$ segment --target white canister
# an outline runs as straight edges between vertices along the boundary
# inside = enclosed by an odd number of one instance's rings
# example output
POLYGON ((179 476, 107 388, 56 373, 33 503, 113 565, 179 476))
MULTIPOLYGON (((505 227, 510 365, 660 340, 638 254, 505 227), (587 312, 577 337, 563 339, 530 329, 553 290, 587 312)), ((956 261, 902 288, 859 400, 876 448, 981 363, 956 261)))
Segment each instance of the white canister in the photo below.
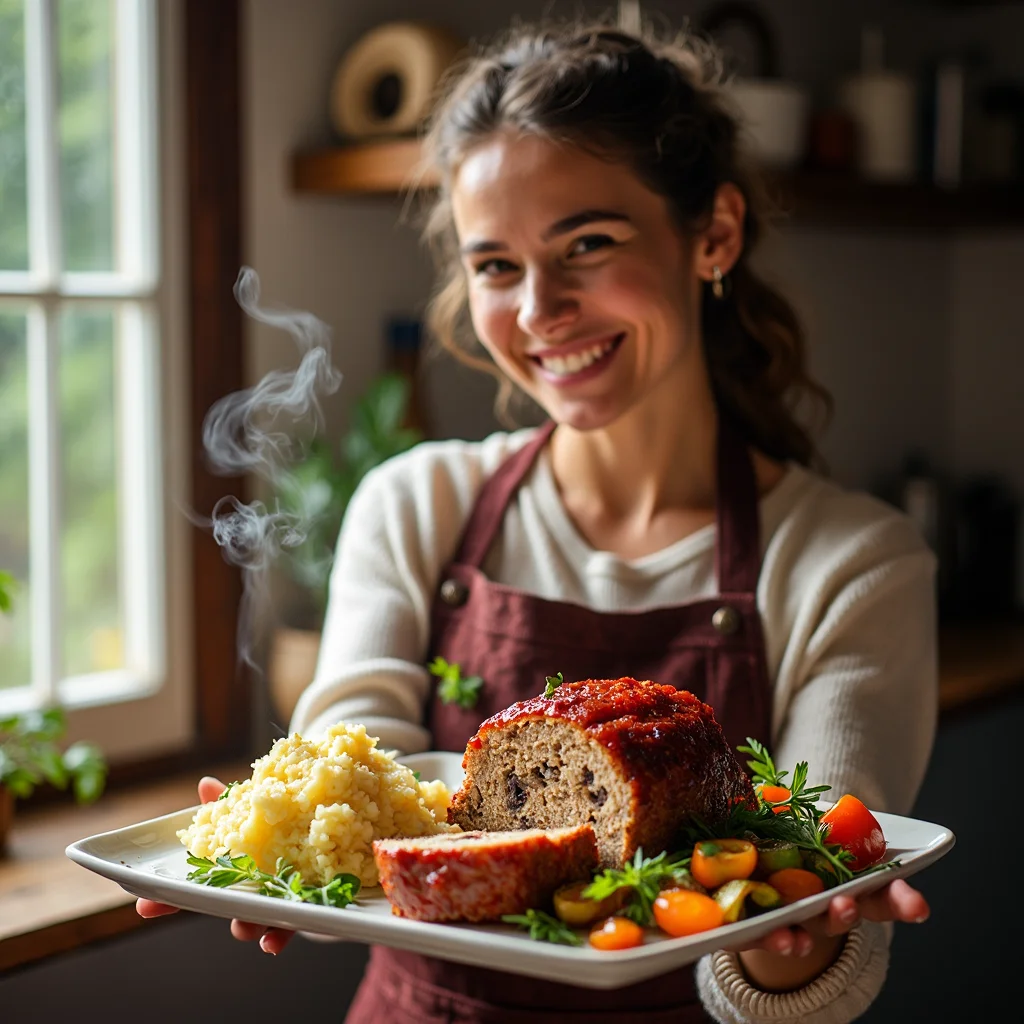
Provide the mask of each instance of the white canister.
POLYGON ((729 84, 727 91, 739 116, 747 148, 753 157, 764 164, 779 167, 790 167, 800 163, 806 151, 809 108, 809 98, 805 90, 792 83, 774 79, 737 78, 729 84))
POLYGON ((855 121, 858 135, 858 168, 865 178, 894 181, 909 180, 917 176, 917 91, 915 82, 910 76, 882 68, 881 38, 877 30, 867 29, 864 34, 863 44, 862 71, 842 82, 839 89, 839 104, 855 121))

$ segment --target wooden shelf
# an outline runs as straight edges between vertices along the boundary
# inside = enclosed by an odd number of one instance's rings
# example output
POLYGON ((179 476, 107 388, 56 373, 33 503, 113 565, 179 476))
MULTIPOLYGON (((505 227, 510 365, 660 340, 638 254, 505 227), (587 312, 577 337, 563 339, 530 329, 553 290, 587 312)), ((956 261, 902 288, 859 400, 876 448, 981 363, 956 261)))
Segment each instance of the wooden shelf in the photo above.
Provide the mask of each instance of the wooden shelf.
MULTIPOLYGON (((768 173, 769 191, 786 218, 802 224, 877 230, 940 232, 958 230, 1011 228, 1024 229, 1024 185, 969 186, 953 191, 922 184, 869 183, 851 176, 800 171, 768 173)), ((429 174, 419 178, 420 143, 413 138, 322 148, 299 152, 292 159, 292 185, 297 194, 326 196, 393 195, 410 189, 433 187, 437 180, 429 174)))

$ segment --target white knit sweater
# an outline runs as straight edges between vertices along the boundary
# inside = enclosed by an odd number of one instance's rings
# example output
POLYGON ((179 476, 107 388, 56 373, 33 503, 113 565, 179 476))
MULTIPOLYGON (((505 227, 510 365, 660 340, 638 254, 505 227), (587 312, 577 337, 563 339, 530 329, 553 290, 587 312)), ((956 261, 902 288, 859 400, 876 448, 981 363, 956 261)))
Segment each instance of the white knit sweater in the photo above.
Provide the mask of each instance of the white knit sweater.
MULTIPOLYGON (((873 809, 908 813, 924 775, 936 726, 937 682, 933 557, 907 518, 867 495, 847 491, 793 464, 760 505, 763 559, 757 595, 774 689, 771 746, 776 762, 787 767, 806 759, 811 781, 831 784, 836 795, 852 791, 873 809)), ((297 704, 290 728, 310 735, 337 721, 360 721, 381 740, 381 747, 413 752, 432 748, 430 735, 421 723, 430 680, 426 667, 431 602, 483 482, 532 432, 493 435, 480 443, 453 441, 425 443, 368 474, 349 506, 338 546, 316 678, 297 704)), ((560 500, 546 455, 542 454, 507 511, 500 532, 483 568, 490 579, 545 597, 614 612, 680 604, 716 594, 713 524, 656 553, 630 561, 591 548, 575 529, 560 500)), ((708 1011, 721 1022, 808 1021, 818 1024, 844 1024, 864 1012, 883 984, 888 960, 888 928, 864 923, 851 934, 837 963, 808 987, 795 992, 770 995, 747 984, 735 955, 721 952, 703 959, 696 970, 700 993, 708 1011)))

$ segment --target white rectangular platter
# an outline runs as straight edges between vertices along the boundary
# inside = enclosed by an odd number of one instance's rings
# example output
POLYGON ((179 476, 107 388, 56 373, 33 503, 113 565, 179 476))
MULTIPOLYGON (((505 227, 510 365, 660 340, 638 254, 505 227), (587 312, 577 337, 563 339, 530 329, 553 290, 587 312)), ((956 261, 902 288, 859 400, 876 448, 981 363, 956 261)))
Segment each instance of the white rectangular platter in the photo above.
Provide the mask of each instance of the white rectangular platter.
MULTIPOLYGON (((950 830, 932 823, 884 813, 876 814, 888 842, 887 859, 899 859, 900 865, 884 872, 868 875, 821 894, 744 921, 691 937, 671 938, 651 928, 642 947, 612 952, 533 941, 521 930, 505 925, 434 924, 396 917, 380 888, 362 890, 356 903, 344 909, 289 902, 252 893, 214 888, 187 881, 186 851, 174 833, 190 824, 195 807, 74 842, 65 852, 73 861, 116 882, 130 893, 203 914, 243 920, 346 940, 394 947, 453 961, 561 982, 571 977, 573 984, 598 990, 622 987, 682 967, 719 948, 751 942, 780 926, 792 925, 824 911, 830 898, 838 893, 861 894, 917 873, 949 852, 955 840, 950 830)), ((401 759, 426 779, 442 778, 453 791, 462 783, 461 754, 430 752, 401 759)))

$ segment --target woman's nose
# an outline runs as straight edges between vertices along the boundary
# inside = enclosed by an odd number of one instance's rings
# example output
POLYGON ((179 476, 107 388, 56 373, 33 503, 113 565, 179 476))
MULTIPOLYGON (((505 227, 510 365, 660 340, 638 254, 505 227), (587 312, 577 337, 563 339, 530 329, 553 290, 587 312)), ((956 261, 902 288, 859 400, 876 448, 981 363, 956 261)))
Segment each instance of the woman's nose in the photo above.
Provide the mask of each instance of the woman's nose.
POLYGON ((522 331, 535 337, 546 337, 570 323, 579 315, 579 303, 567 282, 556 273, 548 272, 528 273, 523 280, 517 322, 522 331))

